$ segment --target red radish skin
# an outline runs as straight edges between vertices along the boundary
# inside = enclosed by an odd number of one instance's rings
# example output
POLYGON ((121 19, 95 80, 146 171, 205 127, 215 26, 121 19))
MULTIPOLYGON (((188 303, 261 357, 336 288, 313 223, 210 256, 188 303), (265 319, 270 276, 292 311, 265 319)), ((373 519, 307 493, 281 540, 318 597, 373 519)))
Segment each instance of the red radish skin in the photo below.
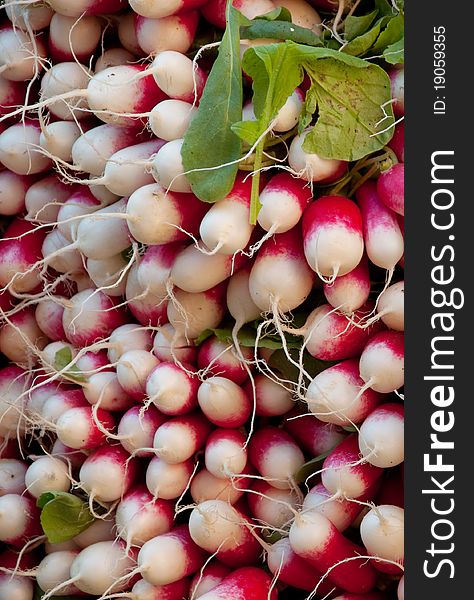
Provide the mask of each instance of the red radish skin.
POLYGON ((403 386, 404 382, 404 335, 402 332, 390 331, 382 331, 371 338, 365 347, 361 355, 359 364, 360 374, 366 385, 376 391, 383 393, 391 393, 403 386))
POLYGON ((110 413, 100 408, 96 410, 94 416, 92 407, 76 407, 68 410, 59 417, 56 424, 58 438, 66 445, 75 449, 90 449, 97 448, 103 445, 107 437, 103 430, 107 430, 111 431, 115 425, 115 421, 110 413), (97 422, 101 424, 99 429, 97 422))
POLYGON ((402 66, 391 68, 388 73, 390 78, 391 90, 393 100, 392 106, 395 117, 399 118, 404 116, 404 67, 402 66))
POLYGON ((333 279, 338 276, 345 275, 354 269, 361 261, 364 249, 361 212, 356 204, 351 200, 342 196, 323 196, 311 204, 304 213, 302 222, 304 245, 304 252, 309 265, 320 277, 333 279))
POLYGON ((0 215, 11 216, 16 215, 24 211, 25 207, 25 198, 28 188, 35 182, 35 176, 19 175, 8 170, 0 172, 0 215))
POLYGON ((318 595, 323 596, 332 592, 334 585, 330 582, 326 580, 321 580, 322 574, 310 567, 306 561, 293 551, 289 538, 282 538, 268 548, 267 557, 267 565, 273 575, 278 577, 278 580, 287 585, 308 591, 313 591, 318 585, 318 595))
POLYGON ((397 506, 404 509, 404 487, 403 464, 402 465, 398 468, 391 469, 387 471, 382 479, 380 487, 374 498, 375 505, 380 505, 387 504, 397 506))
POLYGON ((27 495, 7 494, 0 497, 0 541, 9 544, 10 546, 22 548, 27 541, 35 536, 42 535, 42 531, 39 518, 40 512, 36 505, 36 500, 27 495))
POLYGON ((214 588, 200 597, 201 600, 227 600, 231 597, 236 600, 276 600, 278 595, 272 581, 272 577, 263 570, 255 567, 247 567, 245 568, 237 569, 226 577, 214 588))
POLYGON ((306 452, 314 456, 318 456, 331 450, 346 437, 345 432, 338 426, 328 423, 324 423, 312 415, 303 413, 300 409, 294 408, 286 417, 284 423, 284 428, 300 446, 306 452))
POLYGON ((127 280, 125 288, 125 295, 129 311, 138 322, 145 327, 156 327, 167 322, 167 307, 168 301, 166 297, 161 294, 157 295, 151 292, 149 288, 141 285, 138 278, 138 265, 136 262, 128 272, 127 280))
POLYGON ((342 595, 339 595, 332 600, 382 600, 386 597, 383 594, 375 591, 376 592, 370 592, 366 594, 356 594, 346 593, 342 595))
POLYGON ((375 265, 390 271, 394 269, 396 265, 403 255, 404 247, 404 240, 396 216, 380 199, 377 193, 377 185, 373 180, 368 180, 357 189, 356 198, 361 210, 364 230, 364 238, 366 251, 369 258, 375 265))
POLYGON ((0 75, 0 117, 7 115, 12 109, 14 110, 17 106, 21 106, 24 102, 26 87, 24 83, 20 81, 12 81, 0 75))
POLYGON ((195 543, 203 549, 212 554, 216 553, 217 558, 227 566, 235 568, 256 563, 261 552, 260 545, 249 530, 250 522, 243 513, 223 500, 211 500, 200 503, 191 513, 189 519, 189 532, 195 543))
POLYGON ((146 386, 146 391, 148 399, 165 415, 175 416, 187 414, 196 408, 198 404, 197 399, 197 395, 200 383, 198 378, 192 374, 196 372, 193 366, 184 363, 180 366, 170 361, 164 361, 157 365, 150 373, 147 379, 146 386))
POLYGON ((357 434, 351 434, 333 449, 323 462, 321 477, 322 485, 332 494, 336 494, 341 495, 347 498, 352 498, 356 499, 367 495, 371 490, 375 491, 374 487, 382 475, 383 470, 370 464, 360 459, 360 453, 357 434))
POLYGON ((142 287, 147 288, 154 294, 166 296, 167 292, 166 287, 174 263, 179 253, 186 247, 181 241, 167 244, 148 246, 140 260, 137 272, 138 281, 142 287))
POLYGON ((345 275, 339 276, 331 283, 324 283, 323 288, 324 294, 329 304, 341 312, 350 314, 359 309, 367 302, 370 292, 370 278, 367 257, 364 255, 358 265, 351 271, 345 275))
POLYGON ((397 157, 400 162, 404 162, 404 121, 402 121, 396 125, 395 128, 394 134, 388 145, 395 153, 397 157))
POLYGON ((177 464, 188 460, 199 450, 203 447, 212 429, 211 425, 204 415, 198 412, 170 419, 158 427, 154 436, 153 445, 156 451, 156 455, 169 464, 177 464))
POLYGON ((190 583, 189 578, 185 578, 163 586, 154 586, 143 579, 138 580, 133 587, 131 592, 137 600, 181 600, 188 597, 190 583))
MULTIPOLYGON (((115 371, 107 370, 102 370, 96 373, 94 368, 93 373, 87 375, 87 382, 83 388, 85 396, 89 404, 93 406, 97 405, 106 410, 111 411, 121 411, 126 410, 131 407, 134 402, 120 385, 115 371)), ((80 358, 76 364, 80 362, 80 358)))
POLYGON ((334 496, 326 489, 321 482, 311 489, 305 497, 303 504, 303 513, 306 511, 316 511, 322 514, 329 519, 338 530, 342 532, 346 530, 354 521, 361 512, 364 507, 360 504, 344 498, 330 499, 334 496))
POLYGON ((69 466, 73 469, 79 469, 87 457, 86 451, 76 450, 65 445, 58 439, 56 439, 51 450, 51 455, 62 460, 69 466))
POLYGON ((224 377, 217 376, 210 377, 202 382, 199 388, 197 396, 199 405, 202 411, 209 421, 218 427, 233 428, 237 428, 243 425, 249 419, 252 409, 252 404, 250 398, 242 388, 232 381, 224 377))
POLYGON ((212 561, 204 566, 192 579, 190 587, 190 596, 196 599, 215 588, 232 570, 218 561, 212 561))
POLYGON ((185 54, 191 46, 196 32, 199 16, 196 10, 191 10, 180 14, 156 19, 145 18, 139 15, 135 15, 135 30, 138 43, 142 51, 146 54, 158 54, 167 50, 173 50, 185 54))
MULTIPOLYGON (((248 377, 248 372, 244 367, 240 359, 231 345, 220 341, 215 336, 211 336, 199 346, 197 361, 199 369, 208 374, 224 377, 241 386, 248 377)), ((253 352, 251 348, 242 347, 241 350, 245 359, 250 360, 253 358, 253 352)))
POLYGON ((246 441, 246 437, 240 430, 224 429, 215 429, 209 436, 206 443, 205 454, 205 464, 207 469, 213 476, 223 479, 231 479, 244 472, 247 464, 247 451, 244 445, 246 441))
POLYGON ((117 433, 120 439, 120 443, 127 452, 138 457, 149 457, 154 456, 153 451, 145 450, 147 448, 152 448, 154 434, 159 427, 166 421, 166 417, 159 412, 154 406, 148 406, 146 410, 142 410, 142 406, 136 405, 125 412, 122 416, 118 424, 117 433))
POLYGON ((62 319, 64 310, 64 306, 52 299, 44 299, 37 303, 35 311, 35 317, 39 327, 48 338, 53 341, 57 341, 65 339, 65 333, 62 323, 62 319))
POLYGON ((272 426, 260 427, 253 435, 250 440, 249 447, 249 458, 252 464, 267 482, 278 489, 290 489, 294 485, 293 477, 305 462, 304 456, 300 449, 292 437, 287 432, 272 426))
POLYGON ((341 534, 333 524, 323 515, 314 511, 298 515, 290 529, 289 538, 292 549, 315 569, 327 576, 328 580, 343 590, 356 593, 364 593, 372 590, 376 581, 376 573, 372 565, 364 558, 357 559, 358 556, 366 556, 365 549, 355 544, 341 534))
POLYGON ((397 163, 387 170, 381 173, 377 180, 377 192, 380 199, 388 208, 400 215, 404 216, 404 163, 397 163))
POLYGON ((42 404, 40 414, 48 423, 56 424, 61 415, 70 409, 79 407, 90 408, 87 403, 85 396, 82 389, 61 388, 51 393, 42 404))

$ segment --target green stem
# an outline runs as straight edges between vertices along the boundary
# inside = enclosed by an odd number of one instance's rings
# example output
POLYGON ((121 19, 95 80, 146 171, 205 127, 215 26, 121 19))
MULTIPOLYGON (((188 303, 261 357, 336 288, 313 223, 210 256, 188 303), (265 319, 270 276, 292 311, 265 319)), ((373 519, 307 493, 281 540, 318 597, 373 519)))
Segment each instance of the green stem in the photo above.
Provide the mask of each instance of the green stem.
POLYGON ((254 168, 253 166, 254 173, 252 177, 251 197, 250 206, 250 225, 256 225, 259 211, 260 211, 261 205, 259 198, 260 188, 260 170, 262 166, 265 141, 265 136, 259 143, 256 148, 255 155, 254 168))

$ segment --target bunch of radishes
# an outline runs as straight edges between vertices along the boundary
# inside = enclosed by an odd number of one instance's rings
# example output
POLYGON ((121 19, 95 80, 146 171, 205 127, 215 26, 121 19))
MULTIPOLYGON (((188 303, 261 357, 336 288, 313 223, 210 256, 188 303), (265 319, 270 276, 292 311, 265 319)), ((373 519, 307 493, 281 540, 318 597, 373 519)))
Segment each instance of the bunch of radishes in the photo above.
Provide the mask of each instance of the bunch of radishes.
MULTIPOLYGON (((226 0, 6 0, 0 8, 0 212, 4 237, 0 241, 0 443, 0 600, 85 596, 141 600, 274 600, 278 598, 403 599, 403 332, 404 328, 403 237, 403 68, 391 69, 393 105, 398 122, 389 149, 359 165, 306 153, 302 148, 307 131, 294 130, 303 109, 304 89, 295 89, 272 125, 272 135, 284 137, 287 155, 262 175, 258 225, 249 225, 252 173, 241 169, 230 194, 211 205, 193 195, 181 158, 182 139, 196 114, 213 58, 213 41, 198 53, 201 33, 225 27, 226 0), (57 499, 57 514, 45 508, 57 499)), ((354 3, 323 0, 234 0, 233 5, 250 19, 280 7, 288 8, 295 24, 317 32, 354 3)), ((243 114, 255 119, 252 101, 244 99, 243 114)))

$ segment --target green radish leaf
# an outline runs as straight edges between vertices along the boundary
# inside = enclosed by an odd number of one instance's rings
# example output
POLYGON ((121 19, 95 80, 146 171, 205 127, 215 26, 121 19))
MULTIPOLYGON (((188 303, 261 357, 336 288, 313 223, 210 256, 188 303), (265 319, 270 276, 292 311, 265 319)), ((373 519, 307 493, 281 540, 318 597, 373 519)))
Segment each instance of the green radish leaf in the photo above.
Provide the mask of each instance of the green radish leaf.
POLYGON ((298 484, 304 483, 309 476, 321 469, 323 463, 325 459, 330 453, 330 450, 310 460, 303 465, 299 469, 294 476, 295 482, 298 484))
POLYGON ((277 7, 271 11, 262 15, 258 15, 251 20, 246 20, 248 21, 246 25, 250 25, 257 21, 281 21, 290 22, 292 21, 291 12, 287 8, 283 7, 277 7))
POLYGON ((344 24, 344 39, 349 42, 367 32, 371 25, 378 15, 378 11, 376 10, 362 16, 349 16, 345 19, 344 24))
POLYGON ((379 16, 393 16, 395 11, 390 1, 388 0, 375 0, 375 7, 378 12, 379 16))
POLYGON ((249 40, 260 39, 291 40, 294 42, 304 44, 311 46, 323 46, 322 40, 319 36, 309 29, 294 24, 290 22, 281 20, 273 21, 265 21, 256 19, 247 27, 241 28, 241 39, 251 39, 249 40))
POLYGON ((384 51, 383 55, 386 62, 393 65, 400 64, 404 64, 404 36, 399 41, 387 47, 384 51))
POLYGON ((341 426, 343 427, 341 428, 350 433, 353 433, 358 431, 354 426, 350 425, 345 425, 347 426, 341 426))
MULTIPOLYGON (((280 337, 276 335, 271 335, 265 334, 259 337, 257 344, 257 330, 249 326, 243 326, 238 333, 238 339, 241 346, 254 348, 256 344, 258 348, 265 348, 273 350, 281 349, 283 345, 280 337)), ((232 327, 224 328, 213 329, 212 332, 221 342, 232 344, 232 327)), ((286 334, 286 341, 288 348, 298 348, 301 346, 301 342, 297 337, 286 334)))
MULTIPOLYGON (((268 362, 270 368, 278 371, 289 381, 297 383, 300 373, 299 369, 289 361, 284 349, 279 349, 272 353, 268 362)), ((336 363, 331 361, 322 361, 312 357, 306 350, 303 354, 302 364, 307 373, 313 378, 318 374, 336 363)), ((289 354, 294 361, 298 364, 300 360, 300 353, 301 341, 298 347, 294 346, 289 349, 289 354)))
POLYGON ((42 509, 40 519, 42 528, 50 543, 59 543, 71 539, 89 527, 95 520, 90 511, 87 503, 80 498, 72 494, 64 492, 45 492, 37 499, 37 506, 42 509))
POLYGON ((376 41, 379 36, 383 22, 387 18, 382 18, 367 32, 357 37, 341 48, 341 51, 352 56, 361 56, 367 53, 376 41))
POLYGON ((385 28, 381 33, 371 50, 376 54, 377 54, 383 51, 389 46, 396 43, 404 37, 404 17, 400 14, 390 19, 385 28))
MULTIPOLYGON (((55 353, 54 366, 55 370, 61 371, 69 366, 73 358, 71 350, 67 345, 60 350, 55 353)), ((64 373, 65 376, 75 381, 80 382, 87 382, 87 377, 80 372, 79 368, 75 365, 71 365, 64 373)))
POLYGON ((240 53, 240 26, 249 22, 229 3, 227 7, 227 25, 219 49, 218 56, 213 65, 205 86, 198 110, 185 135, 181 153, 185 172, 195 195, 201 200, 207 202, 215 202, 225 197, 232 189, 238 169, 238 160, 241 156, 242 144, 241 139, 231 130, 231 125, 242 119, 243 86, 240 53))

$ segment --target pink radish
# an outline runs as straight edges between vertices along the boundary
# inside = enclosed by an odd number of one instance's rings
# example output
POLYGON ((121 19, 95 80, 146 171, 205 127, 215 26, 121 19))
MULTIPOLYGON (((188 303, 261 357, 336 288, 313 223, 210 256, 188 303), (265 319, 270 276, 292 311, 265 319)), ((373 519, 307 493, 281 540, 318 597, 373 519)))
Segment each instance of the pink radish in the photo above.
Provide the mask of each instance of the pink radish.
POLYGON ((117 21, 117 32, 120 45, 135 56, 143 57, 147 55, 140 47, 138 43, 137 34, 135 26, 135 21, 136 13, 132 11, 123 13, 117 21))
POLYGON ((377 467, 386 468, 395 466, 403 462, 404 458, 404 410, 402 405, 394 403, 387 403, 378 407, 365 419, 360 428, 359 435, 359 447, 362 455, 369 462, 377 467))
POLYGON ((131 350, 151 350, 152 344, 152 336, 150 331, 137 324, 127 323, 116 328, 109 337, 108 359, 112 362, 117 362, 123 354, 131 350))
MULTIPOLYGON (((39 564, 37 568, 36 579, 42 591, 46 593, 70 578, 70 568, 80 550, 61 550, 48 553, 39 564)), ((60 590, 64 595, 80 593, 78 589, 73 583, 60 590)))
POLYGON ((258 223, 266 232, 283 233, 289 230, 298 223, 306 206, 311 200, 311 190, 305 186, 303 182, 293 177, 287 173, 283 172, 273 177, 266 185, 260 195, 260 202, 262 206, 258 215, 258 223))
POLYGON ((381 173, 377 180, 377 192, 380 199, 386 206, 398 214, 404 216, 404 163, 398 163, 393 165, 390 169, 381 173))
POLYGON ((366 252, 370 260, 377 266, 392 271, 403 255, 404 247, 403 237, 395 215, 380 199, 377 193, 377 186, 374 181, 368 180, 356 191, 356 197, 361 210, 364 227, 364 236, 366 252))
POLYGON ((108 411, 122 411, 128 409, 133 403, 133 401, 119 383, 116 372, 112 371, 101 371, 93 373, 87 377, 87 382, 83 388, 84 394, 89 404, 93 406, 97 406, 108 411))
POLYGON ((261 523, 267 524, 271 528, 282 528, 291 521, 294 515, 292 508, 296 510, 299 500, 294 490, 280 490, 261 480, 256 480, 251 487, 252 491, 248 493, 247 499, 250 510, 253 516, 261 523))
POLYGON ((149 118, 149 126, 152 131, 157 137, 167 141, 183 138, 187 130, 192 119, 195 115, 197 110, 191 103, 176 99, 168 99, 160 102, 150 111, 149 118))
POLYGON ((166 295, 161 292, 159 294, 153 293, 148 285, 145 286, 141 285, 138 276, 138 263, 136 262, 128 272, 127 280, 125 288, 125 295, 128 308, 135 320, 145 327, 155 327, 167 321, 167 310, 168 300, 166 295))
POLYGON ((301 238, 301 232, 298 226, 284 233, 276 235, 262 245, 250 273, 249 282, 250 295, 254 303, 263 311, 280 311, 284 313, 292 310, 302 304, 311 291, 313 284, 313 274, 304 257, 301 238))
POLYGON ((386 504, 394 505, 403 508, 404 506, 404 480, 403 467, 404 463, 401 463, 399 468, 390 469, 386 472, 386 476, 382 480, 378 491, 374 498, 375 505, 386 504))
POLYGON ((40 36, 36 35, 31 36, 20 29, 12 27, 5 26, 0 29, 0 66, 2 77, 10 81, 17 82, 21 82, 33 79, 43 68, 43 60, 47 57, 47 53, 45 45, 40 36))
POLYGON ((191 597, 197 599, 214 588, 230 573, 230 569, 218 561, 213 561, 213 562, 206 564, 193 578, 191 582, 190 591, 191 597))
POLYGON ((12 81, 0 75, 0 117, 2 117, 24 103, 25 89, 23 82, 12 81))
POLYGON ((44 264, 53 269, 59 273, 67 273, 73 274, 83 272, 83 264, 80 252, 55 228, 45 236, 42 247, 42 253, 44 260, 44 264))
POLYGON ((83 15, 108 14, 116 13, 123 9, 123 0, 76 0, 73 5, 67 0, 48 0, 48 2, 55 12, 62 15, 79 18, 83 15))
POLYGON ((207 205, 198 200, 193 194, 172 192, 168 192, 159 183, 142 186, 131 195, 127 204, 128 226, 132 235, 137 241, 147 244, 165 244, 188 239, 188 234, 197 235, 202 217, 208 209, 207 205))
POLYGON ((199 18, 197 11, 192 10, 178 14, 156 19, 147 18, 135 15, 135 30, 138 43, 142 51, 147 54, 157 54, 169 50, 185 53, 189 50, 193 41, 199 18))
MULTIPOLYGON (((247 19, 252 19, 257 16, 265 14, 275 9, 275 4, 270 0, 233 0, 232 5, 241 12, 247 19)), ((206 20, 224 30, 226 22, 225 16, 226 0, 209 0, 201 9, 201 11, 206 20)))
POLYGON ((397 157, 400 162, 404 162, 404 121, 402 121, 396 125, 394 134, 388 145, 395 153, 397 157))
POLYGON ((75 17, 71 17, 65 16, 59 13, 55 13, 52 17, 49 28, 49 40, 48 44, 50 56, 56 63, 71 60, 87 63, 94 52, 100 40, 102 29, 102 24, 98 17, 94 16, 83 16, 79 19, 75 17))
POLYGON ((14 26, 25 31, 39 31, 49 26, 53 13, 52 9, 49 6, 34 4, 19 5, 11 4, 5 6, 5 11, 7 16, 14 26))
POLYGON ((31 175, 47 171, 51 165, 51 161, 38 149, 41 131, 36 121, 27 121, 24 123, 17 123, 12 125, 0 133, 0 162, 8 169, 19 175, 31 175))
MULTIPOLYGON (((212 336, 199 346, 198 357, 198 367, 206 373, 210 372, 213 375, 222 376, 230 380, 239 385, 243 384, 248 376, 248 371, 244 368, 240 359, 236 354, 234 349, 230 345, 220 341, 214 336, 212 336)), ((242 348, 241 350, 245 359, 250 360, 253 356, 253 351, 249 348, 242 348)))
POLYGON ((137 269, 137 277, 140 285, 145 289, 149 289, 150 292, 157 296, 167 296, 167 285, 173 265, 179 253, 185 248, 185 244, 181 242, 174 242, 174 243, 159 245, 152 245, 147 248, 141 257, 137 269))
POLYGON ((197 397, 200 408, 209 421, 218 427, 237 428, 243 425, 249 419, 251 412, 251 402, 249 397, 242 388, 232 381, 224 377, 214 376, 216 377, 210 377, 202 382, 199 388, 197 397))
POLYGON ((317 153, 308 153, 302 149, 307 135, 312 130, 309 127, 300 134, 294 137, 291 143, 289 151, 288 159, 290 167, 305 181, 314 182, 321 184, 326 184, 335 181, 344 175, 347 171, 347 162, 341 160, 321 158, 317 153))
POLYGON ((193 104, 200 98, 206 81, 206 73, 198 66, 194 67, 192 60, 183 53, 179 51, 171 50, 165 50, 158 53, 153 62, 151 67, 155 81, 160 89, 168 96, 173 99, 193 104))
POLYGON ((284 422, 284 428, 304 450, 314 456, 318 456, 332 449, 346 437, 342 429, 332 424, 324 423, 310 414, 304 414, 296 408, 288 414, 284 422))
POLYGON ((321 421, 343 426, 361 422, 374 410, 381 400, 381 395, 371 389, 367 389, 361 395, 360 390, 364 384, 359 375, 359 361, 355 358, 337 364, 321 372, 312 380, 307 389, 306 398, 309 410, 321 421))
POLYGON ((66 445, 75 449, 93 449, 103 445, 107 437, 103 430, 113 430, 115 423, 111 414, 103 409, 97 409, 94 415, 92 407, 76 407, 68 410, 59 417, 56 424, 58 438, 66 445), (99 430, 98 422, 101 425, 99 430))
POLYGON ((137 406, 132 407, 123 414, 118 425, 117 433, 121 444, 126 451, 139 457, 149 456, 153 456, 153 452, 144 449, 151 448, 156 430, 165 422, 165 418, 155 407, 149 406, 144 412, 141 406, 137 406))
POLYGON ((168 464, 176 464, 184 462, 193 457, 204 445, 212 429, 211 425, 201 413, 197 412, 188 415, 180 416, 170 419, 158 427, 155 433, 153 443, 157 455, 168 464))
POLYGON ((404 385, 404 336, 402 332, 390 331, 382 331, 371 338, 365 347, 360 358, 359 366, 360 370, 360 376, 365 381, 365 386, 369 387, 378 392, 385 393, 390 393, 398 389, 404 385))
POLYGON ((142 547, 138 555, 138 567, 143 579, 154 585, 166 585, 180 580, 184 577, 194 574, 205 562, 206 555, 201 548, 196 545, 192 539, 187 525, 180 525, 169 532, 154 537, 146 542, 142 547))
POLYGON ((393 101, 392 105, 395 117, 402 117, 404 114, 404 70, 403 66, 397 66, 390 69, 389 74, 391 85, 391 90, 393 101))
POLYGON ((136 400, 141 400, 146 396, 145 387, 146 381, 150 373, 159 363, 158 359, 150 352, 145 350, 130 350, 121 355, 116 367, 118 381, 121 386, 130 397, 136 400))
POLYGON ((185 370, 173 362, 166 361, 159 364, 150 372, 146 382, 146 392, 149 399, 163 414, 170 415, 183 415, 191 411, 197 407, 197 393, 199 386, 199 382, 197 378, 192 376, 193 368, 189 365, 184 364, 185 370))
POLYGON ((124 495, 117 507, 115 519, 118 535, 129 545, 141 546, 153 537, 169 532, 172 527, 174 519, 174 507, 172 501, 162 500, 155 500, 143 484, 133 488, 124 495))
POLYGON ((173 500, 181 496, 187 487, 191 478, 193 471, 193 463, 191 459, 177 464, 169 464, 159 457, 155 456, 149 463, 146 472, 146 484, 147 488, 154 498, 159 498, 167 500, 173 500))
POLYGON ((196 360, 197 348, 186 339, 183 332, 179 333, 175 330, 171 324, 167 323, 157 329, 153 344, 153 353, 162 361, 178 361, 182 363, 187 363, 191 365, 195 364, 196 360))
POLYGON ((342 535, 335 526, 321 513, 314 511, 310 511, 297 516, 290 529, 289 538, 292 549, 313 567, 326 576, 328 580, 338 587, 349 592, 360 593, 368 592, 375 586, 376 574, 371 564, 364 558, 357 559, 358 556, 365 556, 365 550, 342 535))
POLYGON ((352 524, 363 508, 361 504, 353 502, 344 498, 334 498, 332 494, 326 489, 322 483, 319 483, 310 490, 305 497, 302 508, 304 515, 308 511, 315 511, 321 513, 340 531, 344 531, 352 524))
POLYGON ((8 322, 4 323, 0 326, 0 351, 10 360, 24 366, 32 365, 37 362, 39 353, 46 345, 48 341, 36 321, 34 308, 30 306, 9 317, 8 322))
POLYGON ((397 596, 398 600, 404 600, 404 576, 402 576, 399 582, 399 584, 397 590, 397 596))
POLYGON ((331 281, 352 271, 360 262, 363 254, 364 246, 362 227, 362 217, 359 209, 353 201, 341 196, 322 196, 308 207, 303 216, 303 226, 304 252, 309 265, 322 278, 329 277, 331 281))
POLYGON ((404 509, 396 506, 386 505, 381 505, 373 508, 366 514, 362 520, 360 527, 360 533, 364 544, 369 554, 377 558, 386 560, 371 561, 376 568, 381 571, 390 573, 399 574, 404 560, 404 509), (401 566, 394 565, 393 562, 399 563, 401 566))
POLYGON ((191 513, 189 519, 189 530, 191 537, 196 544, 208 552, 217 554, 217 558, 227 566, 236 567, 255 563, 260 553, 260 545, 250 532, 248 528, 249 522, 241 512, 223 500, 210 500, 198 504, 191 513))
POLYGON ((40 524, 39 515, 40 511, 36 506, 36 501, 27 495, 10 494, 6 494, 0 497, 0 541, 15 547, 22 547, 28 539, 32 538, 42 533, 40 524))
POLYGON ((382 469, 376 467, 365 461, 360 459, 360 454, 357 434, 352 434, 334 448, 324 461, 322 469, 321 478, 322 483, 327 490, 332 494, 337 495, 341 495, 347 498, 360 498, 366 494, 371 490, 382 475, 382 469))
POLYGON ((9 494, 16 494, 20 495, 26 490, 25 477, 28 467, 26 463, 17 459, 2 458, 0 461, 0 497, 9 494))
POLYGON ((50 456, 39 456, 28 468, 25 475, 25 482, 28 493, 35 498, 39 498, 44 492, 51 492, 55 491, 64 492, 68 492, 71 486, 71 478, 67 464, 61 460, 50 456))
POLYGON ((70 196, 66 199, 64 203, 59 209, 57 217, 58 223, 57 227, 64 237, 71 241, 75 240, 77 236, 77 229, 82 215, 86 215, 96 211, 100 208, 100 201, 86 188, 84 190, 82 185, 80 188, 74 191, 74 187, 70 196))
POLYGON ((45 299, 38 302, 35 312, 35 317, 39 327, 48 338, 53 341, 64 339, 65 333, 62 324, 62 318, 64 307, 60 303, 50 299, 45 299))
POLYGON ((42 405, 40 413, 44 420, 51 424, 56 424, 58 419, 67 411, 73 408, 82 407, 88 408, 88 406, 82 390, 77 388, 61 388, 49 395, 42 405))
POLYGON ((243 495, 245 490, 248 486, 249 481, 244 475, 235 477, 232 481, 215 476, 209 472, 205 467, 193 477, 190 486, 190 492, 194 501, 198 504, 208 500, 223 500, 231 504, 235 504, 243 495))
POLYGON ((134 600, 181 600, 184 598, 188 597, 190 583, 189 578, 184 578, 172 583, 162 586, 155 586, 143 579, 138 580, 133 587, 130 596, 134 600))
MULTIPOLYGON (((25 195, 25 205, 28 220, 40 223, 54 223, 58 218, 59 211, 63 204, 71 195, 74 188, 64 183, 55 175, 51 175, 38 180, 30 186, 25 195)), ((68 127, 71 123, 64 122, 68 127)))
POLYGON ((137 468, 135 460, 129 460, 129 453, 119 445, 103 445, 92 452, 81 467, 79 474, 79 479, 82 487, 89 495, 91 499, 95 499, 100 502, 113 502, 122 497, 132 485, 136 474, 137 468))
POLYGON ((236 570, 231 573, 221 581, 218 585, 208 592, 198 597, 202 600, 226 600, 231 597, 253 600, 277 600, 277 592, 273 585, 271 577, 262 569, 254 567, 245 567, 236 570))
POLYGON ((205 451, 205 461, 206 469, 215 477, 223 479, 231 479, 244 472, 247 464, 247 451, 244 445, 247 437, 239 430, 225 429, 215 429, 207 439, 205 451))
POLYGON ((377 315, 388 328, 398 331, 404 331, 404 281, 400 281, 391 285, 380 294, 377 306, 377 315))
POLYGON ((127 276, 126 275, 126 268, 128 261, 124 258, 122 253, 103 259, 87 259, 86 266, 86 270, 94 285, 107 295, 112 297, 123 296, 125 292, 127 276))
POLYGON ((329 304, 341 312, 350 314, 359 309, 367 302, 370 292, 370 278, 367 258, 364 254, 359 264, 345 275, 339 276, 332 282, 323 284, 324 294, 329 304))

